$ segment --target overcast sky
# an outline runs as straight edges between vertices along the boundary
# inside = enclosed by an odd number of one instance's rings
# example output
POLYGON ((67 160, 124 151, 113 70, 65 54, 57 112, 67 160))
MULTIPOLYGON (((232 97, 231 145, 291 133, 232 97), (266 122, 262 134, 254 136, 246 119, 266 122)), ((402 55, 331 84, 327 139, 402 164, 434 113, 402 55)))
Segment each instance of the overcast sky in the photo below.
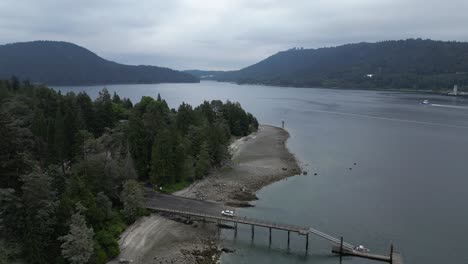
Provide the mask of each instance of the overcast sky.
POLYGON ((468 0, 344 0, 340 1, 326 0, 139 0, 0 0, 0 44, 34 40, 60 40, 72 42, 85 47, 107 59, 129 64, 149 64, 180 69, 238 69, 257 62, 279 51, 294 47, 315 48, 357 42, 412 38, 429 38, 441 40, 468 41, 468 0))

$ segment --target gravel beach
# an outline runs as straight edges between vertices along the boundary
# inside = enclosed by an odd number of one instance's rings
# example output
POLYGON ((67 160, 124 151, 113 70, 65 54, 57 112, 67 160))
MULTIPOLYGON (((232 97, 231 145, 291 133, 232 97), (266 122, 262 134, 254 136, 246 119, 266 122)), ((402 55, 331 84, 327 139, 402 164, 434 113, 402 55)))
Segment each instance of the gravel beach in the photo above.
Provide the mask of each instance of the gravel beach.
MULTIPOLYGON (((286 142, 289 136, 288 132, 277 127, 262 125, 257 132, 245 137, 235 140, 230 146, 231 160, 220 168, 214 170, 209 176, 174 194, 179 196, 222 203, 227 207, 241 207, 250 206, 249 201, 256 199, 255 192, 265 186, 288 177, 300 174, 301 170, 295 158, 286 147, 286 142)), ((137 264, 168 263, 217 263, 221 252, 217 242, 219 234, 215 223, 195 221, 187 223, 184 218, 174 217, 157 214, 153 214, 138 220, 122 234, 120 241, 121 254, 118 258, 110 263, 116 263, 120 260, 130 260, 137 264)))

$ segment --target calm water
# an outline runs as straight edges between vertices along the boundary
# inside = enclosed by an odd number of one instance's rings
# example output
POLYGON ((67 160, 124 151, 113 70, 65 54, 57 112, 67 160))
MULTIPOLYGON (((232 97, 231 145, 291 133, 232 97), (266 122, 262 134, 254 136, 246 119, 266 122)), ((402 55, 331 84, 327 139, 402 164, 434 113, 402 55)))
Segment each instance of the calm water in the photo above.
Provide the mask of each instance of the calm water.
MULTIPOLYGON (((260 199, 254 208, 242 209, 240 214, 282 222, 311 226, 337 237, 342 236, 350 243, 363 244, 374 252, 387 253, 391 242, 402 252, 406 263, 438 264, 443 263, 468 263, 468 245, 464 239, 468 233, 468 101, 451 97, 369 91, 355 91, 269 87, 252 85, 241 86, 225 83, 203 82, 199 84, 122 85, 106 86, 111 91, 115 91, 122 97, 128 97, 135 103, 144 95, 155 96, 159 93, 166 99, 171 107, 176 107, 183 101, 195 105, 205 100, 217 99, 238 101, 264 124, 280 125, 283 119, 291 135, 288 146, 310 173, 306 176, 296 176, 264 188, 258 194, 260 199), (433 105, 423 105, 419 103, 428 98, 433 105)), ((309 254, 305 254, 305 238, 291 233, 291 251, 286 251, 286 232, 273 231, 273 245, 268 247, 268 230, 256 229, 254 243, 250 242, 250 227, 240 228, 236 239, 232 231, 224 231, 222 235, 225 244, 236 249, 236 253, 223 255, 221 263, 339 263, 339 259, 330 254, 330 244, 317 238, 310 239, 309 254)), ((102 87, 61 87, 62 92, 84 90, 94 97, 102 87)), ((344 263, 374 263, 360 259, 344 258, 344 263)))

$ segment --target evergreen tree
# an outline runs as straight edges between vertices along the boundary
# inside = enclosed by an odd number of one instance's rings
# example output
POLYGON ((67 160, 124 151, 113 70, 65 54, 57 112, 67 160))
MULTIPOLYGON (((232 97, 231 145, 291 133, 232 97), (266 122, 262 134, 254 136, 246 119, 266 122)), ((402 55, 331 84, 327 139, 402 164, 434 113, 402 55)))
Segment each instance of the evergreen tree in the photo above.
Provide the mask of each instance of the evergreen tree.
POLYGON ((47 140, 47 124, 44 116, 41 110, 42 109, 36 109, 34 112, 34 117, 32 121, 31 130, 31 131, 36 137, 44 142, 47 140))
POLYGON ((76 206, 76 212, 71 216, 71 220, 69 226, 69 233, 64 236, 58 239, 63 242, 61 246, 62 250, 62 256, 66 259, 72 264, 83 264, 87 263, 91 256, 93 252, 93 239, 94 233, 93 229, 87 227, 86 220, 83 214, 85 209, 79 202, 76 206))
POLYGON ((114 93, 112 98, 112 102, 115 104, 122 104, 122 101, 119 95, 115 92, 114 93))
POLYGON ((195 177, 195 174, 194 161, 192 157, 193 156, 187 156, 184 161, 184 165, 182 173, 183 178, 190 180, 188 181, 193 181, 195 177))
POLYGON ((175 175, 174 154, 173 146, 171 138, 170 131, 164 130, 158 134, 157 138, 153 144, 152 153, 152 159, 151 180, 154 185, 161 185, 173 183, 175 175))
POLYGON ((53 190, 53 180, 48 174, 43 173, 36 169, 31 173, 22 177, 23 184, 22 189, 22 200, 24 211, 24 221, 23 234, 24 248, 27 258, 30 263, 49 263, 47 247, 48 248, 54 240, 53 235, 56 222, 56 217, 57 199, 55 190, 53 190))
POLYGON ((104 127, 112 128, 114 121, 115 123, 113 110, 112 105, 112 100, 108 91, 105 87, 103 90, 99 92, 99 95, 95 102, 97 122, 95 125, 95 131, 96 135, 101 135, 104 131, 104 127))
POLYGON ((178 144, 176 148, 175 147, 174 160, 175 182, 180 182, 185 179, 187 178, 185 168, 185 159, 186 155, 185 150, 185 148, 182 143, 178 144))
POLYGON ((200 149, 200 153, 197 155, 197 159, 195 171, 195 175, 197 179, 200 179, 204 177, 208 172, 211 166, 210 155, 209 157, 208 148, 208 147, 206 143, 207 142, 203 143, 200 149))
POLYGON ((60 162, 63 172, 65 172, 64 164, 65 156, 65 128, 64 119, 61 111, 58 108, 55 119, 54 141, 55 152, 57 156, 57 160, 60 161, 60 162))
POLYGON ((16 263, 18 249, 27 263, 106 263, 107 259, 119 255, 118 237, 125 227, 119 210, 128 222, 136 220, 144 211, 144 194, 141 185, 136 180, 135 167, 142 181, 150 180, 155 184, 170 188, 172 184, 189 181, 205 176, 211 167, 220 164, 225 157, 226 148, 229 143, 231 124, 239 123, 237 134, 249 133, 259 123, 236 103, 208 102, 194 109, 189 105, 183 103, 177 110, 169 108, 167 104, 159 95, 156 100, 145 96, 134 108, 128 98, 120 102, 116 94, 111 98, 107 90, 102 91, 94 104, 86 93, 64 95, 46 87, 20 83, 16 91, 9 90, 10 81, 0 81, 1 107, 0 120, 0 262, 16 263), (75 213, 74 208, 78 202, 87 208, 85 213, 80 205, 75 213), (72 173, 64 172, 64 164, 69 164, 72 173), (114 122, 129 115, 129 122, 114 122), (96 233, 93 239, 93 229, 96 233))
POLYGON ((132 109, 133 107, 133 105, 130 99, 126 98, 124 98, 122 104, 125 109, 132 109))
POLYGON ((122 212, 128 222, 132 223, 131 222, 135 221, 137 217, 140 213, 144 205, 144 195, 143 190, 141 186, 137 181, 133 180, 129 180, 124 183, 122 193, 121 191, 120 199, 123 204, 123 208, 122 212))
POLYGON ((98 211, 101 216, 100 218, 101 222, 112 217, 112 202, 103 192, 99 192, 96 196, 96 204, 98 211))
POLYGON ((85 127, 80 127, 80 129, 89 130, 87 131, 93 132, 97 131, 96 116, 95 111, 94 113, 93 103, 91 99, 86 93, 82 92, 81 92, 77 94, 76 99, 77 106, 79 110, 78 113, 81 117, 80 116, 80 120, 83 120, 84 126, 85 127))
POLYGON ((21 248, 19 244, 18 243, 14 243, 8 242, 3 239, 0 239, 0 264, 18 264, 23 263, 20 256, 21 252, 21 248))

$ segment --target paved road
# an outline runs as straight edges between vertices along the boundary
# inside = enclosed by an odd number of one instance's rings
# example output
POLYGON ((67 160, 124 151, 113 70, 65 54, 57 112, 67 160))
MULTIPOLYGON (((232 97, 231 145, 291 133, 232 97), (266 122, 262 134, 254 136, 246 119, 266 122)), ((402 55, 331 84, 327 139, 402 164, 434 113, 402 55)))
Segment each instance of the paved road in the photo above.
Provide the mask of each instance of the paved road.
POLYGON ((174 210, 196 212, 204 214, 215 215, 221 216, 221 211, 227 209, 233 209, 222 204, 211 202, 193 199, 186 198, 177 196, 164 194, 152 191, 147 191, 146 196, 147 200, 146 201, 148 207, 155 207, 169 209, 174 210))

